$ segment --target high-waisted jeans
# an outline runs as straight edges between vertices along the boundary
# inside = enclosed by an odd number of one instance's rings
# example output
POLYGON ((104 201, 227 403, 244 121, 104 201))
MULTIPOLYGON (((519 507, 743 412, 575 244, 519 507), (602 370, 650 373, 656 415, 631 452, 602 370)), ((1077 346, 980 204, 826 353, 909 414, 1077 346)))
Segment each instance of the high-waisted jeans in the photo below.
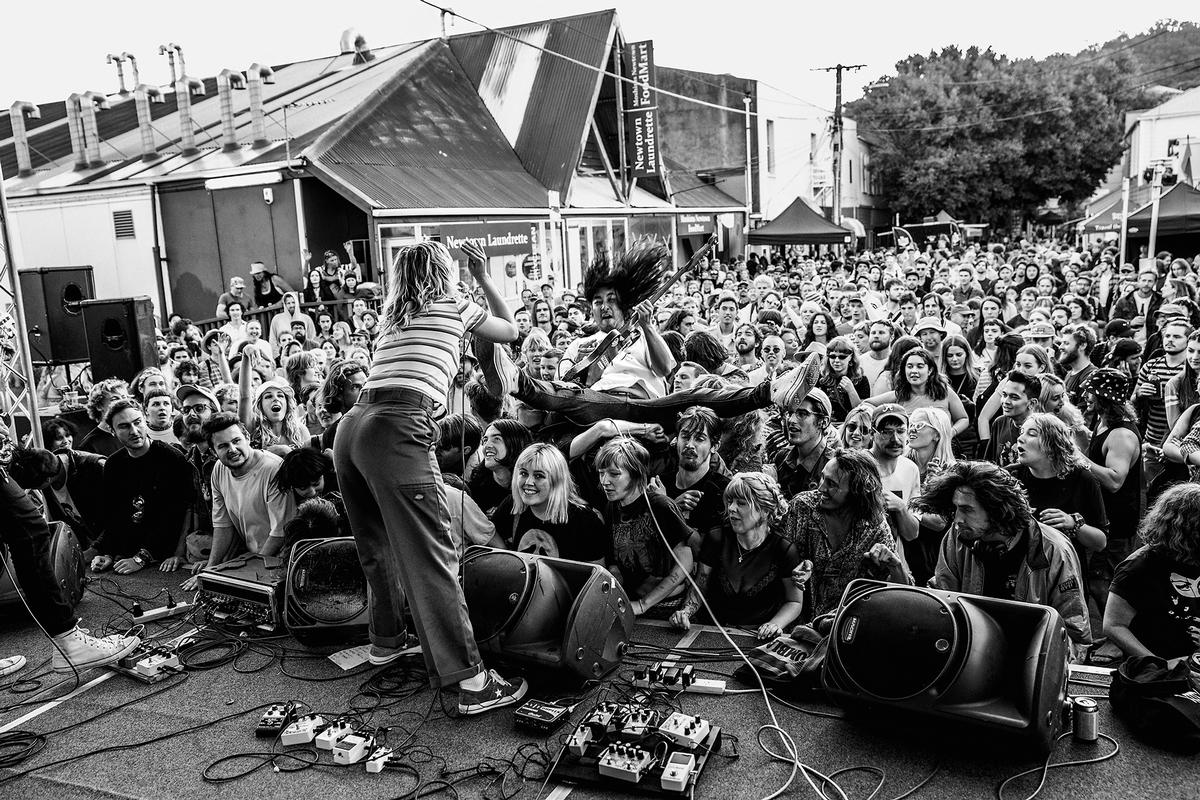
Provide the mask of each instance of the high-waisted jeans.
POLYGON ((450 530, 450 518, 433 451, 438 436, 432 401, 418 391, 403 389, 367 389, 339 424, 334 445, 334 461, 349 520, 369 589, 371 642, 381 647, 394 648, 403 645, 406 633, 402 616, 407 598, 417 630, 431 682, 435 687, 451 685, 480 673, 482 666, 458 577, 458 558, 450 530))

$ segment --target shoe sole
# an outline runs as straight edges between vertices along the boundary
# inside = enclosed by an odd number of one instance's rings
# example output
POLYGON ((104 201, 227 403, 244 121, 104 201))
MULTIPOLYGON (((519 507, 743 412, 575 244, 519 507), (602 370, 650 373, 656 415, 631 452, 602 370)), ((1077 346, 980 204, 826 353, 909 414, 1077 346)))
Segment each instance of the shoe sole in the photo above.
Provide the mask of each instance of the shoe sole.
POLYGON ((476 353, 481 370, 484 387, 491 396, 503 398, 504 394, 502 380, 500 376, 500 369, 497 362, 499 357, 495 351, 497 345, 478 336, 475 342, 476 353))
POLYGON ((141 640, 135 640, 124 648, 106 657, 84 663, 77 663, 73 665, 69 663, 65 665, 53 665, 52 671, 59 674, 98 667, 107 666, 114 663, 130 653, 139 646, 141 640))
POLYGON ((528 682, 523 680, 521 685, 515 693, 500 698, 469 706, 458 705, 458 711, 460 715, 475 715, 516 703, 523 699, 528 690, 528 682))
POLYGON ((382 666, 391 663, 404 656, 421 652, 423 648, 419 645, 415 645, 384 657, 369 656, 368 660, 371 665, 376 666, 382 666))
POLYGON ((2 659, 0 659, 0 676, 5 676, 16 672, 22 669, 26 664, 26 660, 24 656, 15 656, 2 659))

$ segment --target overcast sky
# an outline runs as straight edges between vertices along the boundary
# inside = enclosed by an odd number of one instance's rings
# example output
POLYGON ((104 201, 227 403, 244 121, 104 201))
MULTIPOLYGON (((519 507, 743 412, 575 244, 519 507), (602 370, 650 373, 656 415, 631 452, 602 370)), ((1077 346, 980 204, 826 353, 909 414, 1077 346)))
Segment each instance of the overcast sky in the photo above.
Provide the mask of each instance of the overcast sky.
MULTIPOLYGON (((737 3, 640 1, 615 3, 627 39, 653 39, 658 63, 716 73, 725 72, 769 82, 827 109, 833 105, 833 75, 810 70, 827 65, 865 63, 868 68, 846 76, 846 101, 856 98, 864 85, 893 70, 894 63, 909 54, 953 44, 990 46, 1013 57, 1042 56, 1056 52, 1072 52, 1120 34, 1142 32, 1157 20, 1185 14, 1187 5, 1159 0, 1056 3, 1022 0, 985 4, 969 2, 840 2, 741 0, 737 3)), ((105 64, 105 54, 127 51, 137 56, 144 82, 165 83, 170 79, 166 59, 156 53, 160 43, 182 44, 191 76, 212 76, 225 67, 243 70, 255 61, 278 64, 336 53, 341 30, 354 26, 374 47, 439 36, 439 12, 415 0, 313 0, 168 3, 137 0, 113 3, 66 1, 46 6, 26 0, 8 0, 4 12, 5 45, 0 60, 0 109, 19 99, 45 103, 63 99, 74 91, 117 91, 116 68, 105 64)), ((614 5, 603 0, 503 0, 445 0, 457 12, 492 27, 598 10, 614 5)), ((477 30, 475 26, 457 19, 450 33, 477 30)))

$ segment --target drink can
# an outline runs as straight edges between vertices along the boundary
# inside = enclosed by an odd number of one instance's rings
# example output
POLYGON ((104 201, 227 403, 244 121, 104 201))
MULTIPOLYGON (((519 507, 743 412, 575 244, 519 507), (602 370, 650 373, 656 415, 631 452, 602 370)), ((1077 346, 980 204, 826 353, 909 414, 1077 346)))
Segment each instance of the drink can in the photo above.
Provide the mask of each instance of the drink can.
POLYGON ((1077 697, 1072 700, 1073 710, 1073 733, 1076 740, 1087 742, 1095 742, 1098 738, 1098 705, 1094 699, 1087 697, 1077 697))

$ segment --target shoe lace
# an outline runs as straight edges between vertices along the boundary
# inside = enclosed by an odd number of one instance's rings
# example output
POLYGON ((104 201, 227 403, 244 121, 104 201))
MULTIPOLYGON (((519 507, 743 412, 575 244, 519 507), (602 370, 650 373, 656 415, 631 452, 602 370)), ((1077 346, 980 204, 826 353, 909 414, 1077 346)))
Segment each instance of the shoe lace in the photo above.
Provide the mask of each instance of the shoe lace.
POLYGON ((501 676, 492 668, 489 672, 490 680, 496 684, 501 688, 511 688, 512 684, 501 676))

